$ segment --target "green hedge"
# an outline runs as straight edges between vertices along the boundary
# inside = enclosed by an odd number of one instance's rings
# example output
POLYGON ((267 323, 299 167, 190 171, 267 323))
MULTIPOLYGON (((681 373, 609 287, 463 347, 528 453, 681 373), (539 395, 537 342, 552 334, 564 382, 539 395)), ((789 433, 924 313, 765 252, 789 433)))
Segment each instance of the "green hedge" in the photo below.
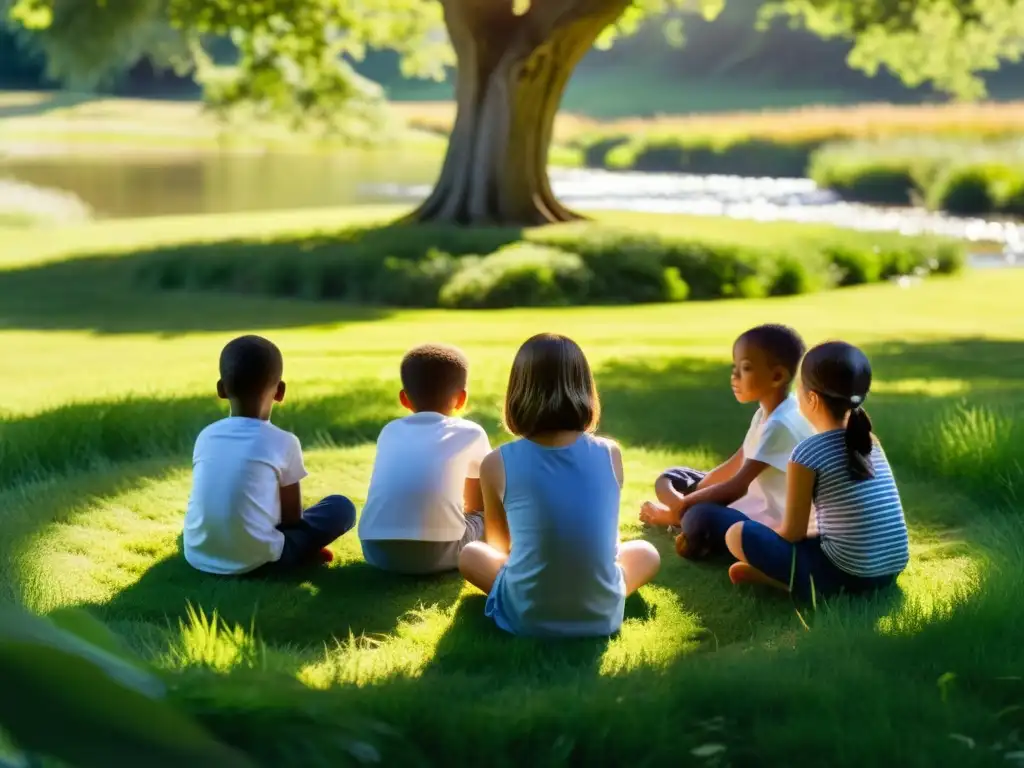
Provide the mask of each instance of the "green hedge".
POLYGON ((907 140, 898 142, 837 144, 824 147, 814 154, 809 170, 810 177, 822 187, 832 189, 846 199, 875 204, 903 204, 921 201, 931 209, 961 215, 1020 215, 1024 210, 1024 149, 1017 143, 1004 142, 987 144, 962 142, 918 141, 907 140))
POLYGON ((961 215, 1024 215, 1024 143, 1004 138, 985 140, 961 140, 924 137, 900 137, 871 141, 842 141, 838 136, 816 135, 807 138, 779 139, 653 134, 635 136, 595 134, 578 139, 575 144, 587 167, 654 172, 737 175, 751 177, 810 177, 823 188, 831 189, 846 200, 882 205, 905 205, 923 203, 933 209, 961 215))
POLYGON ((804 177, 813 152, 835 137, 783 140, 752 138, 728 138, 694 135, 660 135, 656 134, 633 136, 626 134, 608 136, 596 134, 578 139, 575 144, 586 167, 654 172, 669 172, 711 175, 717 174, 759 177, 804 177))
POLYGON ((166 290, 222 291, 399 307, 483 308, 651 303, 689 299, 750 298, 801 293, 880 280, 901 274, 958 271, 967 258, 961 244, 935 238, 853 233, 810 228, 804 236, 799 229, 752 244, 750 238, 734 242, 719 235, 712 238, 651 234, 594 223, 529 230, 394 226, 264 240, 185 245, 143 254, 131 261, 131 279, 144 287, 166 290))

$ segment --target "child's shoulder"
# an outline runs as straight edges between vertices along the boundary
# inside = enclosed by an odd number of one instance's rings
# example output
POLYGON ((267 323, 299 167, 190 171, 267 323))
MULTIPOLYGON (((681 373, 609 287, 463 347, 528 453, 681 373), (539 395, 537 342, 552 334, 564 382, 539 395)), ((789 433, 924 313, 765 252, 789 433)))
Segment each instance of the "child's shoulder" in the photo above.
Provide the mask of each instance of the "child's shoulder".
POLYGON ((486 435, 486 430, 479 424, 466 418, 458 416, 452 416, 447 419, 448 425, 452 428, 457 430, 471 432, 477 434, 482 434, 486 435))

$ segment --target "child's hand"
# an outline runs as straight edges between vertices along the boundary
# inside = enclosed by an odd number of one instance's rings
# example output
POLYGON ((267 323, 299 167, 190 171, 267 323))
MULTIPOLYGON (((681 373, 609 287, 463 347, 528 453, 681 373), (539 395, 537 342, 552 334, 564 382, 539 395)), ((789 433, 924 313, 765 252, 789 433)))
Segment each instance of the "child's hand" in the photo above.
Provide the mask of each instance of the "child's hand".
POLYGON ((657 501, 646 501, 641 508, 639 518, 642 522, 652 525, 659 526, 671 526, 678 525, 680 518, 678 514, 672 512, 669 508, 657 501))

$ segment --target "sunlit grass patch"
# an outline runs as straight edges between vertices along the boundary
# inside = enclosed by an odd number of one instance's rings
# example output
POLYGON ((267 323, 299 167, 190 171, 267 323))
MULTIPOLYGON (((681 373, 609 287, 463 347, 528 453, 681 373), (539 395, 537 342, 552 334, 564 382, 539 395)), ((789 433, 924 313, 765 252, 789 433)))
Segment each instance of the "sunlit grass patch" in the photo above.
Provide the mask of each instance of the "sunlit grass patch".
MULTIPOLYGON (((540 765, 685 762, 711 743, 731 765, 786 765, 809 749, 830 765, 862 768, 882 755, 899 765, 984 765, 981 749, 960 751, 947 734, 963 733, 987 748, 1012 730, 1002 711, 1016 702, 995 680, 1020 673, 1020 579, 1024 542, 1019 513, 1024 447, 1020 393, 1024 372, 1024 273, 1010 271, 936 280, 907 290, 879 285, 799 298, 611 308, 374 314, 332 304, 188 294, 171 297, 129 291, 123 284, 35 285, 32 295, 0 292, 0 351, 9 371, 0 418, 0 597, 41 611, 79 605, 101 617, 166 676, 174 699, 225 740, 276 764, 310 764, 308 755, 346 749, 325 736, 355 732, 390 764, 415 764, 415 756, 443 754, 447 764, 540 765), (605 408, 601 431, 620 440, 626 461, 620 533, 653 541, 664 558, 659 578, 628 601, 624 629, 612 639, 549 644, 504 635, 483 614, 485 598, 454 574, 427 579, 398 578, 367 567, 354 531, 334 544, 335 562, 291 579, 220 579, 196 573, 182 560, 178 541, 190 486, 189 458, 196 433, 226 411, 214 394, 217 354, 231 336, 258 330, 284 350, 288 396, 273 420, 301 437, 311 474, 302 489, 307 504, 336 491, 363 505, 379 428, 401 414, 397 363, 408 346, 428 339, 460 344, 470 357, 470 413, 498 444, 501 399, 513 353, 526 336, 548 329, 578 339, 592 362, 605 408), (659 471, 676 464, 708 468, 737 450, 752 413, 735 402, 727 386, 733 338, 751 325, 771 321, 794 324, 809 343, 840 337, 862 345, 874 363, 877 384, 867 404, 896 474, 911 530, 911 564, 891 594, 797 606, 785 595, 731 586, 722 560, 696 563, 677 558, 668 533, 641 528, 636 515, 659 471), (388 723, 402 738, 383 737, 368 723, 388 723), (936 682, 948 672, 956 676, 943 701, 936 682)), ((152 224, 133 229, 133 243, 164 228, 152 224)), ((56 245, 43 239, 38 254, 49 259, 56 245)))

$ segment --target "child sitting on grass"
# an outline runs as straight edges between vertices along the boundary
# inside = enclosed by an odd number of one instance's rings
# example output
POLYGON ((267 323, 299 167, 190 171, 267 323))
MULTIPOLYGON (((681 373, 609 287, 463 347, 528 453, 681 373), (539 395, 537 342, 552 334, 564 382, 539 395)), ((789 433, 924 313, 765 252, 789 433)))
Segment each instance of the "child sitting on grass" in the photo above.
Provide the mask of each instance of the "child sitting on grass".
POLYGON ((669 469, 659 477, 655 485, 658 502, 645 502, 639 518, 648 524, 681 528, 676 538, 676 551, 683 557, 698 558, 717 552, 725 553, 725 533, 734 524, 750 519, 773 525, 781 522, 785 508, 787 466, 792 452, 799 442, 812 434, 811 428, 801 413, 791 390, 805 346, 800 336, 792 328, 770 323, 747 330, 733 344, 732 392, 740 403, 758 402, 759 406, 740 449, 726 462, 707 474, 688 468, 669 469))
POLYGON ((398 400, 412 414, 387 424, 379 435, 368 497, 359 522, 359 533, 365 560, 379 569, 413 575, 456 570, 463 547, 483 537, 483 506, 479 477, 481 461, 491 451, 488 436, 481 426, 453 415, 465 407, 467 400, 468 361, 462 352, 452 347, 432 344, 416 347, 406 354, 400 366, 402 389, 398 400))
POLYGON ((776 529, 754 522, 739 523, 726 533, 726 545, 739 562, 730 567, 730 577, 734 583, 763 582, 805 598, 828 597, 840 592, 863 593, 892 585, 909 561, 908 534, 898 490, 884 451, 872 434, 872 422, 862 407, 871 387, 872 373, 868 359, 859 349, 843 342, 830 342, 812 349, 803 361, 798 395, 800 407, 817 432, 794 450, 788 473, 788 492, 785 519, 776 529), (806 536, 813 503, 820 536, 806 536))
POLYGON ((300 482, 307 474, 298 437, 269 423, 273 404, 284 401, 283 358, 275 344, 259 336, 244 336, 231 341, 221 352, 217 394, 230 402, 230 416, 205 427, 196 440, 193 457, 193 482, 183 529, 185 560, 198 570, 218 575, 239 575, 257 571, 287 569, 333 558, 325 548, 355 525, 355 506, 344 496, 331 496, 302 512, 300 482))
POLYGON ((605 636, 617 632, 623 620, 625 597, 656 576, 661 562, 657 550, 644 540, 618 544, 620 494, 623 481, 622 455, 615 442, 594 436, 601 408, 590 367, 581 349, 567 337, 545 334, 533 337, 520 348, 512 367, 504 409, 505 428, 520 438, 487 455, 481 467, 486 543, 469 544, 461 555, 460 570, 468 581, 488 594, 485 612, 502 629, 513 634, 539 636, 605 636))

